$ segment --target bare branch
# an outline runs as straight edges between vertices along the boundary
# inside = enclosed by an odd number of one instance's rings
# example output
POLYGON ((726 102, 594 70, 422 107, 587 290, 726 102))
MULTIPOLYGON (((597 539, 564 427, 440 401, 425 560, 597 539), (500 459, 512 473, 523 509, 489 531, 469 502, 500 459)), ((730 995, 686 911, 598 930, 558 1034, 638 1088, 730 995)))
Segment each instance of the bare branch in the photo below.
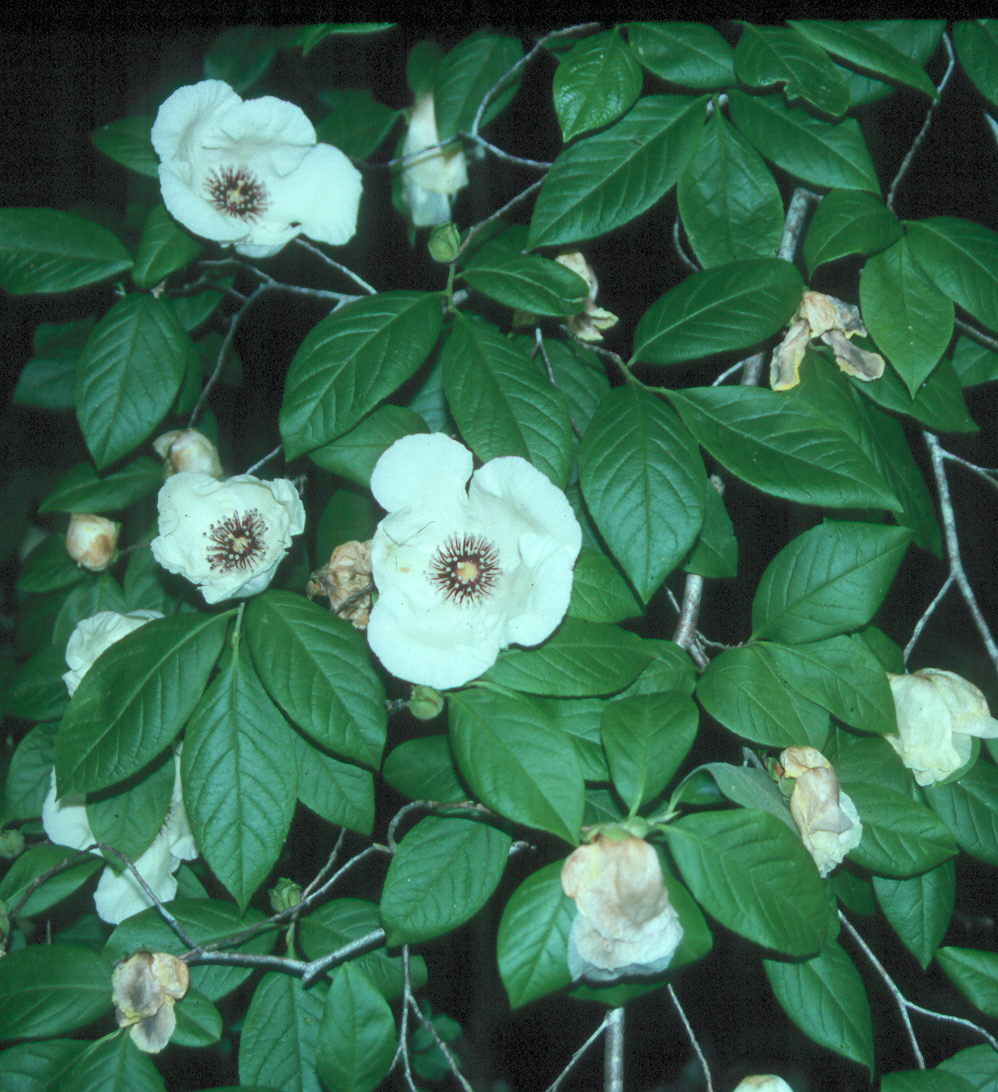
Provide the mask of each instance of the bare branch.
POLYGON ((272 459, 279 455, 283 448, 283 444, 279 444, 272 450, 247 469, 244 473, 248 475, 254 473, 272 459))
POLYGON ((915 645, 923 630, 934 612, 954 582, 954 574, 950 573, 937 593, 916 624, 910 638, 903 651, 903 658, 906 665, 915 645))
MULTIPOLYGON (((16 902, 8 908, 7 913, 9 920, 13 921, 18 917, 33 892, 53 877, 87 859, 93 859, 94 855, 88 850, 81 850, 64 859, 34 878, 25 888, 16 902)), ((0 950, 5 945, 0 944, 0 950)))
POLYGON ((686 1015, 671 982, 668 986, 668 992, 702 1068, 704 1075, 706 1087, 706 1092, 714 1092, 711 1073, 706 1058, 686 1015))
POLYGON ((957 317, 955 320, 955 325, 960 331, 978 342, 985 347, 993 351, 998 352, 998 340, 986 334, 970 324, 957 317))
POLYGON ((455 256, 455 261, 465 250, 473 239, 485 226, 499 218, 507 211, 540 188, 543 180, 538 180, 528 186, 483 220, 472 227, 461 244, 455 256))
POLYGON ((474 1090, 460 1071, 459 1063, 447 1045, 441 1038, 431 1020, 425 1016, 415 999, 410 992, 407 999, 410 1008, 423 1027, 433 1039, 436 1045, 443 1055, 453 1076, 464 1092, 474 1092, 474 1090))
POLYGON ((700 644, 696 628, 702 603, 704 580, 701 576, 691 573, 686 576, 683 598, 678 624, 672 638, 675 643, 686 650, 697 665, 705 669, 709 662, 700 644))
POLYGON ((544 1092, 557 1092, 563 1082, 577 1063, 588 1051, 604 1032, 608 1025, 609 1013, 600 1024, 587 1039, 573 1054, 566 1066, 551 1085, 544 1092))
POLYGON ((325 264, 337 270, 342 273, 369 294, 377 294, 377 290, 348 268, 330 257, 318 248, 299 236, 293 241, 300 247, 317 257, 325 264))
POLYGON ((622 1005, 608 1012, 606 1020, 606 1034, 604 1044, 604 1092, 624 1092, 624 1076, 625 1010, 622 1005))
POLYGON ((682 242, 680 232, 680 221, 678 216, 674 219, 672 235, 674 248, 682 263, 693 272, 700 272, 700 266, 687 254, 682 242))

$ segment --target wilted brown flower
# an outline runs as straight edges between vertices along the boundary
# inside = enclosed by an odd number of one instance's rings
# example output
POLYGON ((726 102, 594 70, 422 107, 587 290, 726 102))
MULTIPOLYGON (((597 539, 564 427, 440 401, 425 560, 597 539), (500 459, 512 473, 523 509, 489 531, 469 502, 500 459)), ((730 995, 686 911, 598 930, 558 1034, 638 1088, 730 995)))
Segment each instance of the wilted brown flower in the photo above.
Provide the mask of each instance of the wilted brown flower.
POLYGON ((800 832, 803 843, 814 860, 821 876, 825 876, 841 862, 849 851, 858 845, 862 837, 862 824, 851 798, 840 790, 838 779, 830 763, 819 751, 811 747, 792 747, 783 751, 780 758, 785 777, 796 780, 790 800, 791 815, 800 832))
POLYGON ((331 611, 348 620, 358 629, 366 629, 371 608, 371 595, 373 588, 370 555, 371 542, 348 541, 337 546, 333 551, 327 564, 311 574, 305 591, 309 598, 324 596, 329 599, 331 611))
POLYGON ((118 1027, 130 1027, 130 1034, 137 1047, 147 1053, 159 1052, 166 1046, 176 1026, 175 1001, 184 997, 189 986, 189 974, 187 966, 182 960, 165 953, 139 952, 117 965, 112 975, 113 997, 118 1027))

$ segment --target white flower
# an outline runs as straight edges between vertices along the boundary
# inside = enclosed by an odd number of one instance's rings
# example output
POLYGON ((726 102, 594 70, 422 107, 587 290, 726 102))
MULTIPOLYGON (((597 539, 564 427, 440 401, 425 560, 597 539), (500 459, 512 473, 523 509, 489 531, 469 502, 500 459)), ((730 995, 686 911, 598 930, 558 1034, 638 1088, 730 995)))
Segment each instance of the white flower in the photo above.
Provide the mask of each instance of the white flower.
POLYGON ((889 675, 897 716, 899 734, 886 737, 907 767, 912 770, 918 784, 924 786, 943 780, 969 762, 972 752, 971 737, 998 738, 998 721, 991 717, 985 696, 978 688, 957 674, 944 670, 927 668, 908 675, 889 675))
POLYGON ((76 625, 67 643, 65 655, 68 670, 62 677, 70 696, 74 694, 81 680, 99 656, 114 643, 151 620, 163 617, 160 612, 153 610, 137 610, 126 614, 110 611, 103 611, 84 619, 76 625))
POLYGON ((784 1080, 778 1076, 768 1074, 750 1076, 743 1079, 732 1092, 793 1092, 792 1088, 784 1080))
POLYGON ((811 747, 794 747, 783 750, 780 760, 785 776, 796 780, 790 800, 790 813, 822 878, 840 864, 848 852, 859 844, 862 838, 862 823, 851 798, 840 789, 837 777, 830 763, 819 751, 811 747))
POLYGON ((222 470, 217 450, 210 440, 195 428, 183 430, 172 430, 161 435, 153 443, 154 450, 164 461, 164 476, 169 477, 176 473, 185 471, 205 474, 215 479, 222 478, 222 470))
POLYGON ((560 623, 569 603, 574 563, 581 546, 581 530, 564 493, 522 457, 493 458, 472 475, 472 455, 463 445, 441 434, 406 436, 395 442, 379 459, 370 478, 373 495, 387 511, 372 540, 371 565, 379 597, 371 612, 367 633, 371 648, 390 672, 407 681, 442 689, 459 686, 486 671, 508 644, 535 645, 547 638, 560 623))
POLYGON ((256 594, 268 586, 294 535, 301 533, 305 523, 304 507, 292 482, 283 478, 266 482, 246 474, 218 481, 205 474, 182 472, 168 478, 158 494, 159 534, 150 545, 157 563, 199 585, 206 603, 256 594))
MULTIPOLYGON (((175 755, 175 778, 172 796, 163 825, 149 846, 134 863, 138 872, 161 901, 170 901, 176 893, 177 883, 174 875, 182 860, 191 860, 199 855, 183 804, 180 774, 180 752, 175 755)), ((70 794, 57 798, 55 773, 53 769, 49 791, 42 807, 42 821, 46 834, 53 843, 79 850, 88 849, 96 840, 87 816, 84 794, 70 794)), ((126 869, 119 874, 109 865, 104 869, 95 893, 95 909, 102 920, 115 924, 152 905, 130 871, 126 869)))
POLYGON ((361 175, 338 148, 316 142, 315 129, 299 107, 271 96, 243 101, 228 84, 216 79, 179 88, 161 105, 151 132, 153 146, 160 159, 159 176, 163 200, 171 214, 195 234, 234 246, 238 252, 254 258, 270 257, 299 234, 333 245, 345 244, 355 233, 361 189, 361 175))
POLYGON ((158 1053, 166 1046, 176 1027, 175 1001, 183 998, 189 986, 189 973, 186 963, 174 956, 166 953, 138 952, 116 966, 112 976, 112 987, 116 1019, 119 1027, 129 1027, 132 1040, 141 1051, 148 1053, 158 1053))
POLYGON ((450 198, 468 183, 466 161, 459 140, 444 148, 433 148, 439 142, 433 95, 431 91, 419 98, 411 110, 410 121, 402 149, 403 157, 414 156, 403 165, 402 174, 405 197, 415 226, 430 226, 450 221, 450 198), (424 156, 417 154, 431 148, 424 156))
POLYGON ((595 981, 610 981, 625 975, 653 975, 667 968, 683 936, 682 924, 668 897, 656 851, 644 840, 631 836, 617 842, 600 834, 595 843, 578 847, 566 860, 561 873, 562 889, 575 902, 578 910, 568 937, 568 965, 573 979, 584 976, 595 981))
POLYGON ((103 571, 114 560, 118 539, 119 525, 99 515, 79 513, 72 513, 66 535, 66 546, 69 556, 78 566, 95 573, 103 571))

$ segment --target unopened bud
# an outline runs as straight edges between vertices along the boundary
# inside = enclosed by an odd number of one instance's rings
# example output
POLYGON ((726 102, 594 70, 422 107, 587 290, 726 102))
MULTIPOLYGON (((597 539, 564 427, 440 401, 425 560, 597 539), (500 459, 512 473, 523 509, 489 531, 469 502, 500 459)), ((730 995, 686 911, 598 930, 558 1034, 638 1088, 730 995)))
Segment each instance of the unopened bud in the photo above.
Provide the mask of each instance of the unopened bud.
POLYGON ((408 703, 409 711, 419 720, 432 720, 442 712, 444 705, 444 699, 442 694, 434 688, 423 685, 415 685, 412 690, 412 694, 408 703))
POLYGON ((456 226, 452 221, 435 226, 429 235, 428 244, 429 253, 434 260, 441 263, 450 263, 456 259, 460 246, 460 235, 456 226))
POLYGON ((66 537, 66 546, 68 554, 77 565, 93 572, 100 572, 107 568, 115 556, 118 538, 119 525, 99 515, 79 513, 73 513, 70 517, 70 521, 66 537))
POLYGON ((164 476, 169 477, 176 473, 185 472, 201 473, 217 479, 222 477, 222 469, 216 448, 206 436, 194 429, 168 431, 160 436, 153 443, 154 450, 164 461, 164 476))
POLYGON ((13 859, 20 855, 24 848, 24 836, 20 830, 12 829, 0 831, 0 858, 9 859, 13 859))
POLYGON ((302 894, 302 889, 299 884, 287 878, 282 877, 277 882, 268 892, 271 906, 275 913, 280 913, 296 906, 301 902, 302 894))

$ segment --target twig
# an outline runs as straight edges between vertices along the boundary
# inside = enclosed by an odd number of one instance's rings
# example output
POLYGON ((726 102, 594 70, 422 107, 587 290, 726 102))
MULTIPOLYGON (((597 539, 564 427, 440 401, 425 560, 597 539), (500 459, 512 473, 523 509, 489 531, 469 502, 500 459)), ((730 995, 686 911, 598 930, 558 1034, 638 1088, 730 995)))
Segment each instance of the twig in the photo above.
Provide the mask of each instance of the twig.
POLYGON ((280 444, 264 456, 245 471, 244 473, 248 475, 253 473, 279 454, 284 444, 280 444))
POLYGON ((706 1085, 706 1092, 714 1092, 711 1073, 705 1056, 671 982, 668 986, 668 992, 702 1068, 706 1085))
MULTIPOLYGON (((16 919, 32 894, 36 890, 53 877, 87 859, 93 859, 94 855, 88 850, 81 850, 64 859, 34 878, 24 889, 17 901, 10 906, 7 911, 8 918, 12 921, 16 919)), ((0 945, 1 950, 4 945, 0 945)))
POLYGON ((950 573, 937 593, 918 621, 903 651, 903 658, 906 665, 915 645, 931 616, 954 582, 954 575, 950 573))
POLYGON ((923 1007, 907 1000, 906 1006, 912 1011, 943 1022, 952 1023, 971 1029, 984 1038, 994 1049, 998 1052, 998 1039, 988 1033, 985 1029, 968 1019, 934 1011, 923 1007))
POLYGON ((455 254, 455 261, 465 250, 476 235, 487 225, 500 217, 509 209, 540 188, 544 180, 538 180, 513 197, 497 210, 471 228, 455 254))
POLYGON ((609 1013, 600 1024, 580 1047, 575 1051, 565 1067, 552 1084, 544 1092, 557 1092, 564 1080, 579 1061, 599 1038, 608 1027, 609 1013))
POLYGON ((407 998, 409 1006, 423 1027, 433 1039, 436 1045, 443 1055, 453 1076, 464 1092, 475 1092, 461 1072, 457 1060, 447 1045, 440 1036, 432 1022, 421 1010, 410 991, 407 998))
POLYGON ((682 263, 693 272, 700 272, 700 267, 686 252, 683 246, 680 234, 680 221, 678 215, 674 220, 672 233, 674 248, 682 263))
POLYGON ((685 649, 700 668, 706 668, 709 661, 700 645, 696 629, 702 602, 704 583, 704 578, 691 572, 686 578, 679 620, 672 639, 676 644, 685 649))
POLYGON ((955 320, 955 325, 960 331, 993 351, 998 352, 998 339, 993 338, 978 329, 972 325, 957 317, 955 320))
POLYGON ((625 1011, 622 1005, 608 1012, 606 1020, 606 1033, 604 1047, 604 1092, 624 1092, 624 1029, 625 1011))
POLYGON ((377 290, 347 267, 336 261, 301 237, 297 237, 294 241, 297 245, 317 257, 325 264, 341 272, 369 294, 377 294, 377 290))
POLYGON ((919 132, 916 136, 902 162, 888 190, 886 201, 887 208, 893 210, 894 201, 899 184, 907 172, 930 127, 934 113, 941 100, 942 93, 951 78, 955 65, 955 57, 948 33, 944 32, 942 39, 948 58, 947 66, 940 83, 936 85, 937 97, 930 105, 919 132))
POLYGON ((402 945, 403 1003, 401 1008, 398 1043, 392 1063, 392 1069, 401 1057, 403 1068, 403 1075, 410 1092, 418 1092, 411 1069, 408 1047, 408 1023, 409 1009, 408 1000, 412 996, 411 983, 409 945, 402 945))
POLYGON ((728 368, 712 381, 711 386, 718 386, 723 384, 725 380, 745 367, 754 358, 748 358, 745 360, 739 361, 732 365, 728 368))
POLYGON ((955 462, 971 471, 979 476, 991 486, 998 489, 998 468, 985 468, 971 462, 949 451, 942 449, 942 455, 944 459, 955 462))

